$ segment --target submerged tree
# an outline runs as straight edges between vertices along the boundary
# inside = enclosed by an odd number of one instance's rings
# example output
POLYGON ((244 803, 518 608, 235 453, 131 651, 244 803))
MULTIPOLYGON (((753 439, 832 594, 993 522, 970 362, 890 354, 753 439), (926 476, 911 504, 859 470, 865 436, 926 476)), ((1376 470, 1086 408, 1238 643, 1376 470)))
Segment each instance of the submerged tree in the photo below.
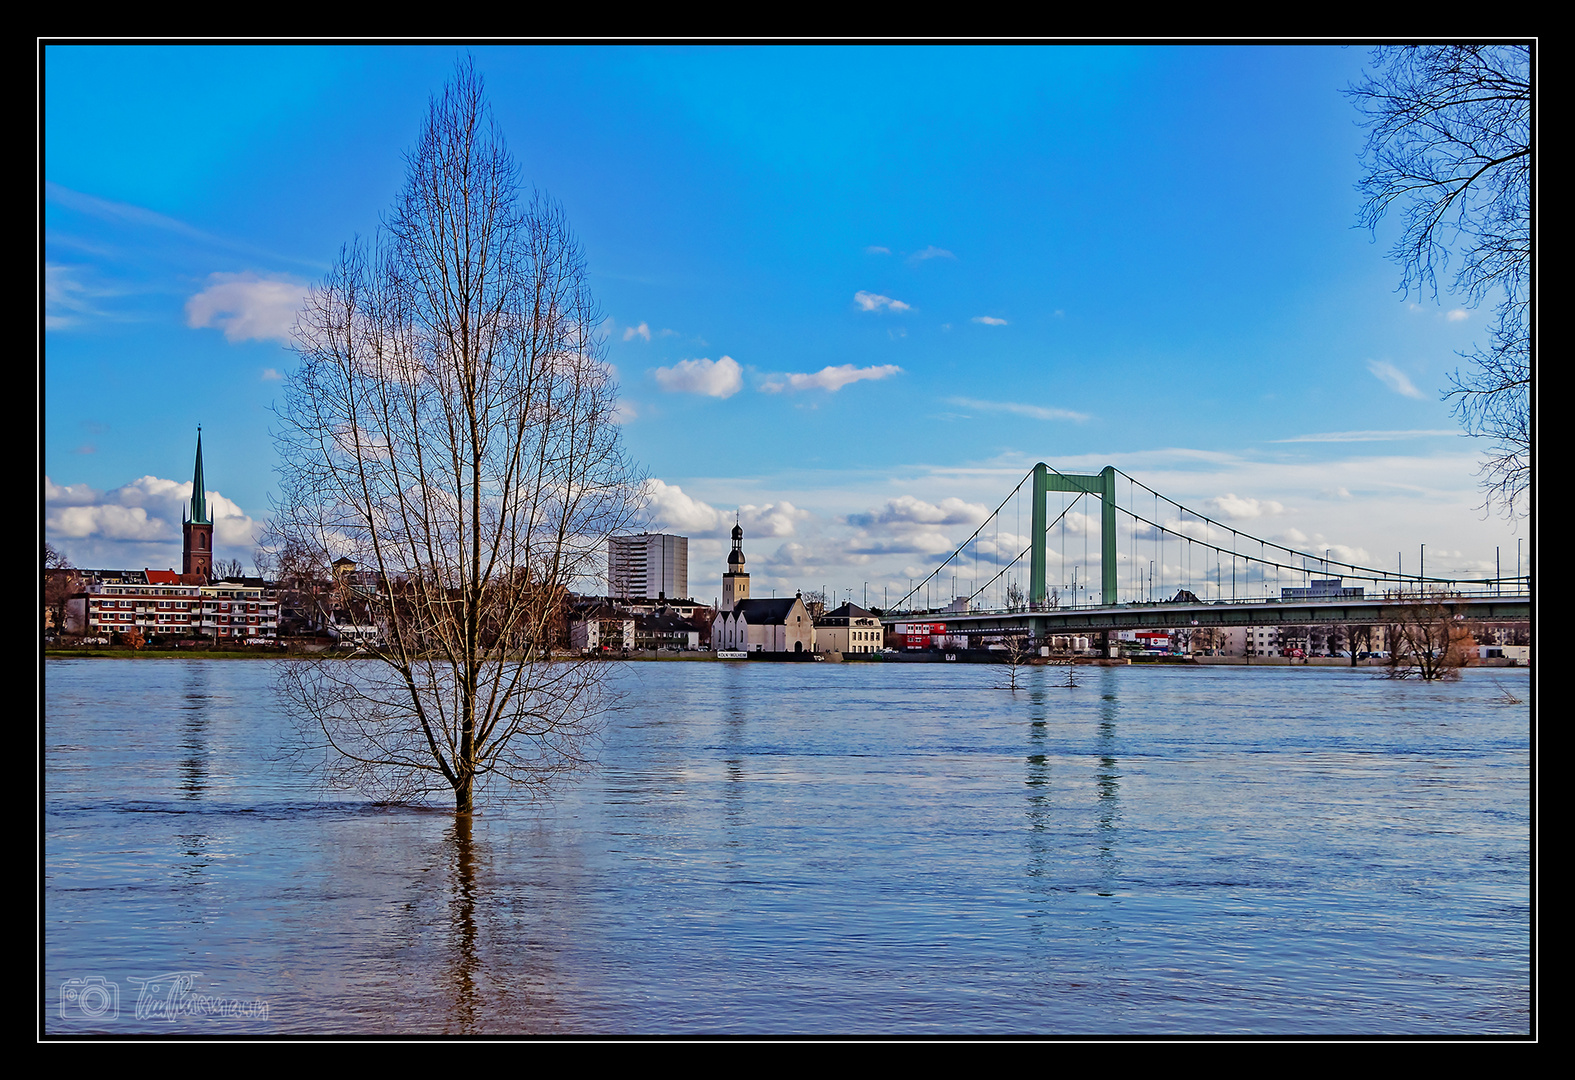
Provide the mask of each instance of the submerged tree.
POLYGON ((1004 638, 1001 659, 1007 666, 1008 684, 1004 688, 1015 692, 1019 687, 1019 674, 1022 669, 1032 664, 1037 652, 1034 639, 1031 634, 1024 633, 1010 635, 1004 638))
POLYGON ((484 99, 481 79, 467 61, 431 107, 418 144, 408 155, 406 186, 374 242, 347 244, 325 281, 311 293, 294 334, 300 363, 280 410, 281 501, 274 518, 275 546, 304 565, 333 569, 334 600, 375 624, 379 640, 366 646, 377 662, 284 664, 287 692, 336 753, 334 779, 380 797, 408 799, 450 789, 459 814, 471 813, 480 788, 492 779, 537 786, 576 766, 602 707, 601 667, 550 658, 568 586, 597 573, 605 536, 625 526, 637 508, 640 479, 624 455, 614 416, 616 394, 581 251, 559 206, 538 194, 527 194, 484 99))
POLYGON ((1491 298, 1496 307, 1488 347, 1463 354, 1467 371, 1453 375, 1447 394, 1467 432, 1487 443, 1482 482, 1488 501, 1510 516, 1526 512, 1530 469, 1530 393, 1533 362, 1530 309, 1532 283, 1531 198, 1533 151, 1531 140, 1532 77, 1529 45, 1427 45, 1374 49, 1372 70, 1350 93, 1370 130, 1363 156, 1361 223, 1373 230, 1392 208, 1398 211, 1403 229, 1390 254, 1402 266, 1402 289, 1438 289, 1437 277, 1455 260, 1452 288, 1471 307, 1491 298))
POLYGON ((1399 607, 1395 613, 1395 621, 1385 631, 1391 650, 1386 672, 1388 678, 1419 678, 1425 681, 1458 679, 1474 645, 1474 640, 1468 628, 1454 610, 1453 597, 1441 593, 1415 597, 1413 602, 1399 607))

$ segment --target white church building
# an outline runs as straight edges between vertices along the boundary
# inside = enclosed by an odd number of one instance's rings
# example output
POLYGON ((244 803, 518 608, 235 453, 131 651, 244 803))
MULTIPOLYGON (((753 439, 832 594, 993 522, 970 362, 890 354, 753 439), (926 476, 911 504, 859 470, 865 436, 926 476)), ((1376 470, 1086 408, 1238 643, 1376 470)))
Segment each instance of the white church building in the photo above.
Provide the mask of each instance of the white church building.
POLYGON ((815 645, 815 629, 813 620, 799 595, 789 598, 752 599, 749 595, 749 578, 742 549, 742 525, 735 524, 732 533, 732 549, 728 557, 728 570, 723 577, 723 594, 712 628, 711 644, 714 651, 728 651, 779 653, 812 653, 815 645))

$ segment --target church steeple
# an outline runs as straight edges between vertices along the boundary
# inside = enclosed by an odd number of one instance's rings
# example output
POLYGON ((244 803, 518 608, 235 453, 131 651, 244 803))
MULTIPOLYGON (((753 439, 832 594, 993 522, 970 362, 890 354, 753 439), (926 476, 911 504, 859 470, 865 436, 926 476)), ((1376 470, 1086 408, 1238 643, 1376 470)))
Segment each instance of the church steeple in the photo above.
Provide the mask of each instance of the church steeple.
POLYGON ((749 575, 745 569, 745 556, 742 549, 743 530, 737 521, 731 532, 732 542, 732 549, 728 556, 728 570, 723 576, 723 586, 720 610, 727 612, 733 611, 737 603, 749 599, 749 575))
POLYGON ((193 490, 183 527, 183 543, 182 574, 195 576, 205 583, 209 580, 213 562, 213 525, 206 501, 201 442, 201 430, 199 426, 194 472, 193 490))
POLYGON ((197 439, 192 496, 188 512, 188 520, 195 524, 212 524, 206 505, 201 436, 201 429, 199 424, 197 439))

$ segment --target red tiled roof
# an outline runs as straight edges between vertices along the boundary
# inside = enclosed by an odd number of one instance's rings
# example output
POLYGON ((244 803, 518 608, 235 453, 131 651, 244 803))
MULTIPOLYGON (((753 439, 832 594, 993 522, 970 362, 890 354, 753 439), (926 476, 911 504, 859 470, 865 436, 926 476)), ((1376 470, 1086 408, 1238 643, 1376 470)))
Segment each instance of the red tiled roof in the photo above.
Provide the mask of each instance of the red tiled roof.
POLYGON ((146 577, 149 584, 179 584, 181 576, 172 570, 156 571, 158 570, 145 570, 146 577))

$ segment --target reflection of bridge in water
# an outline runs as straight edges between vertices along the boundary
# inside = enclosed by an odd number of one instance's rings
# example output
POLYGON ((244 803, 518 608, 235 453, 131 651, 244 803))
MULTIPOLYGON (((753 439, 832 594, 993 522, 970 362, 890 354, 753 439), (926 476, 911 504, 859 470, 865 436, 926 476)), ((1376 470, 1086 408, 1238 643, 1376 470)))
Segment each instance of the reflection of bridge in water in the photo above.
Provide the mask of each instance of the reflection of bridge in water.
POLYGON ((931 623, 938 634, 988 638, 1098 633, 1142 629, 1386 625, 1415 618, 1419 604, 1479 624, 1526 622, 1530 617, 1529 575, 1427 576, 1421 548, 1415 573, 1378 568, 1304 551, 1246 533, 1175 502, 1110 466, 1095 475, 1066 475, 1040 463, 1031 470, 974 533, 882 616, 884 624, 931 623), (953 583, 973 572, 967 593, 952 588, 948 604, 928 603, 949 567, 953 583), (1098 514, 1077 511, 1085 499, 1100 501, 1098 514), (1051 496, 1061 494, 1060 512, 1051 518, 1051 496), (1028 571, 1025 590, 1019 574, 1025 560, 1028 571), (1021 532, 1026 501, 1028 533, 1021 532), (1098 602, 1088 593, 1097 579, 1098 602), (1059 543, 1052 549, 1050 539, 1059 529, 1059 543))

